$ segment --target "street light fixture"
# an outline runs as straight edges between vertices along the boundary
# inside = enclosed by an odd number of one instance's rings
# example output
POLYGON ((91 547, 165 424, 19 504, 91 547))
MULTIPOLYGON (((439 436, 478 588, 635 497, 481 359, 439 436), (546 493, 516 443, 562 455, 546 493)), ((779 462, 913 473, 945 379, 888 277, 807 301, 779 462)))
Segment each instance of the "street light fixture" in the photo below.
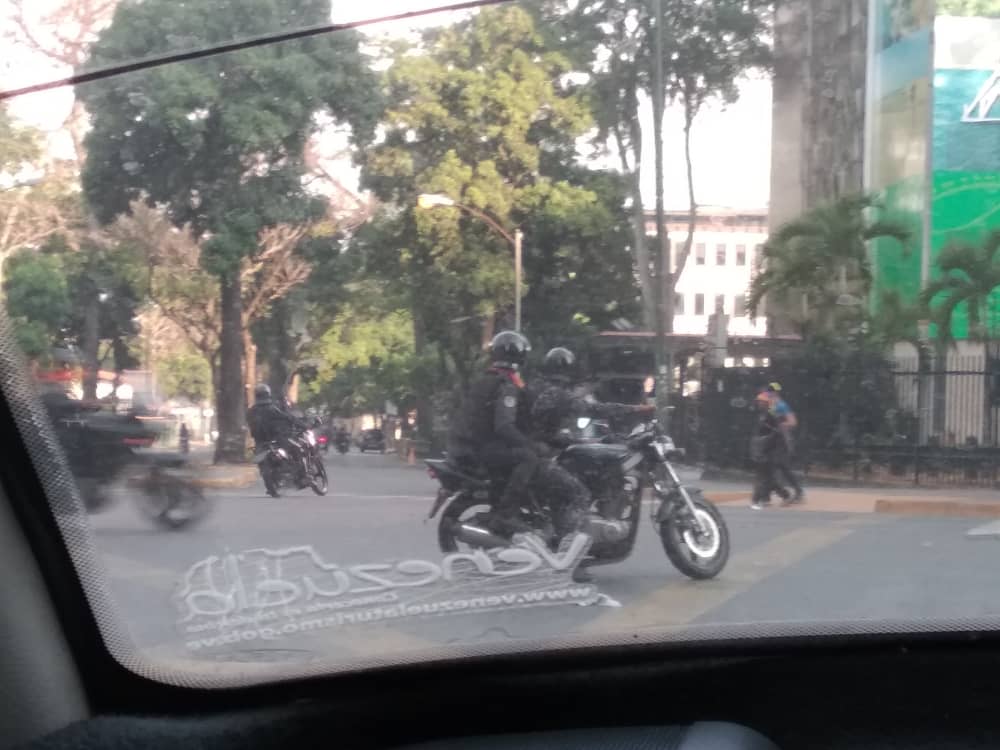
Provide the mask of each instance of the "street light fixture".
POLYGON ((421 209, 430 209, 442 207, 455 207, 475 217, 489 226, 509 243, 514 251, 515 277, 515 330, 521 332, 522 265, 522 246, 523 236, 522 232, 518 227, 513 234, 500 225, 498 221, 488 214, 476 208, 460 203, 445 195, 424 193, 419 195, 417 199, 417 207, 421 209))

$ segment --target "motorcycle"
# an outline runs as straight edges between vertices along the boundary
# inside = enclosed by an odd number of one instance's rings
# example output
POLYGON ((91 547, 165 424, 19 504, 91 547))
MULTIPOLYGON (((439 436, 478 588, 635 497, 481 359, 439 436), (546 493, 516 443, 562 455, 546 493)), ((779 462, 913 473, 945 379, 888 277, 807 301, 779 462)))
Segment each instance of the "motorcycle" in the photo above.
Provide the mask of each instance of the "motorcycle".
MULTIPOLYGON (((697 581, 716 577, 727 564, 730 549, 728 528, 718 509, 703 496, 701 489, 684 487, 671 462, 682 454, 655 420, 637 425, 623 441, 610 436, 597 441, 575 442, 562 450, 555 460, 587 485, 593 502, 583 530, 594 538, 586 565, 591 566, 621 562, 631 555, 636 543, 644 491, 651 488, 654 499, 649 516, 657 528, 665 554, 678 571, 697 581)), ((438 544, 443 553, 458 552, 460 543, 473 548, 504 547, 510 541, 489 531, 492 510, 503 489, 502 482, 484 472, 472 472, 443 460, 426 460, 429 472, 441 485, 428 518, 440 517, 438 525, 438 544)), ((546 501, 530 492, 521 517, 554 547, 557 542, 552 525, 553 511, 546 501)))
POLYGON ((173 453, 156 453, 147 451, 159 436, 132 414, 111 414, 75 405, 61 408, 61 414, 51 415, 54 427, 86 509, 90 513, 99 513, 113 503, 113 487, 122 480, 138 491, 132 495, 141 513, 157 526, 172 530, 184 529, 203 519, 210 511, 210 504, 201 489, 183 475, 187 462, 186 456, 173 453))
POLYGON ((335 441, 338 452, 343 455, 348 453, 350 449, 350 437, 348 433, 344 432, 336 435, 335 441))
POLYGON ((276 497, 281 487, 293 487, 297 489, 311 488, 316 495, 325 496, 329 490, 327 473, 320 454, 318 441, 313 429, 304 429, 297 435, 287 441, 294 447, 301 457, 300 461, 293 460, 291 453, 277 441, 272 441, 260 446, 254 457, 268 494, 276 497))

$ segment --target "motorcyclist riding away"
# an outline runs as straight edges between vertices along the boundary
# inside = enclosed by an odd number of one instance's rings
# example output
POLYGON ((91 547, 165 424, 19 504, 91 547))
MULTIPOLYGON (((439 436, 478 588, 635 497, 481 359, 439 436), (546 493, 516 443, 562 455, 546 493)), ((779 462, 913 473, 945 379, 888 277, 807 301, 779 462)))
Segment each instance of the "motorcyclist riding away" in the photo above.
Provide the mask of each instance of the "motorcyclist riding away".
MULTIPOLYGON (((285 410, 273 399, 270 387, 265 384, 258 384, 255 389, 255 403, 248 411, 247 419, 251 434, 258 449, 269 442, 278 442, 287 452, 304 476, 305 472, 304 456, 293 439, 295 433, 309 428, 306 424, 285 410)), ((273 492, 271 496, 276 496, 277 492, 273 492)))
POLYGON ((490 345, 491 364, 481 378, 472 385, 466 399, 463 410, 456 420, 448 440, 448 456, 458 464, 482 463, 492 474, 510 475, 498 505, 494 510, 494 532, 502 534, 511 534, 531 530, 520 518, 521 501, 540 464, 540 450, 528 436, 530 409, 524 383, 519 373, 530 351, 530 344, 524 336, 514 331, 504 331, 494 337, 490 345))

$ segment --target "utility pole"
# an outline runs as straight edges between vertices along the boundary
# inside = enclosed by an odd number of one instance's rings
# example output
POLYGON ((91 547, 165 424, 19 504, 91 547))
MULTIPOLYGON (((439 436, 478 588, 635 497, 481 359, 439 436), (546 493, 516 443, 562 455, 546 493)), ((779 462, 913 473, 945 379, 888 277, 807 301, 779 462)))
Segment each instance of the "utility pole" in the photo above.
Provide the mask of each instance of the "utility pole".
POLYGON ((671 300, 672 276, 669 247, 669 240, 665 227, 662 120, 664 107, 664 85, 662 21, 663 17, 662 0, 654 0, 653 5, 655 19, 654 36, 654 70, 652 94, 655 156, 656 226, 657 250, 655 257, 655 362, 657 373, 656 398, 659 418, 665 429, 669 429, 669 410, 673 371, 672 349, 667 339, 668 304, 671 300))

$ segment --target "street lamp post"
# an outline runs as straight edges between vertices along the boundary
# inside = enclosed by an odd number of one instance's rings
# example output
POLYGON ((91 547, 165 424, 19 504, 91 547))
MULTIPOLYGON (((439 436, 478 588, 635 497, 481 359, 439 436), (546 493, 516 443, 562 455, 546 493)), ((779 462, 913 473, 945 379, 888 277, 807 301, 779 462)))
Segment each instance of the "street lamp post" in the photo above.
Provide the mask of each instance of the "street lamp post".
POLYGON ((485 212, 470 206, 460 203, 444 195, 438 194, 420 194, 417 200, 417 207, 423 209, 431 209, 441 207, 454 207, 467 213, 484 222, 507 241, 514 251, 515 295, 515 330, 521 332, 521 304, 523 271, 522 266, 522 250, 523 234, 519 227, 512 234, 501 226, 498 221, 485 212))

